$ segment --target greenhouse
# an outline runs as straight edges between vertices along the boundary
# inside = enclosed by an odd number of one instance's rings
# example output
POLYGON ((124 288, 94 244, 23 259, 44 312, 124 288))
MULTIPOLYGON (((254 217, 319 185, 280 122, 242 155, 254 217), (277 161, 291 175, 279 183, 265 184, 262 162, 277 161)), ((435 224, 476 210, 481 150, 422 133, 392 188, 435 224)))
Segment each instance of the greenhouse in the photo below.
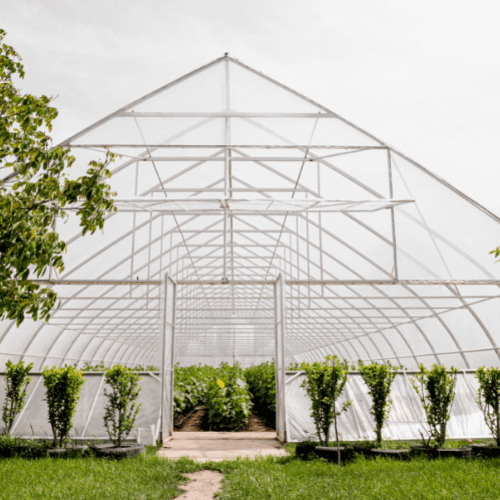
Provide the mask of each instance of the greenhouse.
MULTIPOLYGON (((35 363, 26 405, 16 423, 16 434, 42 436, 48 432, 41 367, 92 364, 156 367, 142 373, 141 411, 136 425, 163 439, 173 434, 173 366, 233 364, 238 361, 243 368, 274 359, 276 364, 276 431, 281 441, 298 441, 314 429, 305 392, 300 386, 304 373, 286 369, 293 362, 323 360, 329 353, 350 361, 388 361, 407 368, 396 377, 393 390, 394 409, 386 426, 389 437, 401 439, 418 438, 425 418, 407 376, 420 365, 442 364, 459 368, 457 394, 448 431, 451 437, 491 436, 475 400, 477 384, 472 371, 481 366, 500 365, 500 271, 489 252, 498 245, 500 219, 424 167, 341 116, 226 54, 210 63, 129 104, 66 140, 77 160, 70 175, 81 176, 90 160, 103 155, 108 147, 120 156, 111 166, 116 212, 108 215, 103 232, 83 237, 75 217, 55 228, 68 244, 63 275, 52 269, 38 280, 55 289, 61 302, 48 322, 3 321, 0 327, 0 367, 9 360, 35 363)), ((72 435, 80 438, 106 435, 102 427, 104 374, 87 373, 72 435)), ((366 388, 354 372, 345 392, 355 402, 340 424, 345 439, 360 439, 371 433, 370 406, 366 388)))

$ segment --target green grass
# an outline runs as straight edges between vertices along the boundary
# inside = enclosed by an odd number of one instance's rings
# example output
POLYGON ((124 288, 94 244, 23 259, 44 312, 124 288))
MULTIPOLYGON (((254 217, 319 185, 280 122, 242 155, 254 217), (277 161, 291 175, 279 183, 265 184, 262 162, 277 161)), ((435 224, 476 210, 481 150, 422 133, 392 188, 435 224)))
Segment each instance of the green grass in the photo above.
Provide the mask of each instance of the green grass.
POLYGON ((302 462, 295 457, 295 442, 284 445, 291 456, 217 462, 197 463, 189 459, 169 460, 154 456, 155 448, 149 447, 147 457, 120 461, 85 458, 62 460, 47 459, 29 460, 20 458, 0 459, 0 499, 33 500, 69 499, 74 500, 141 500, 172 499, 181 494, 179 486, 188 482, 181 474, 206 469, 219 471, 225 474, 218 500, 272 500, 375 499, 408 500, 419 499, 477 499, 486 500, 500 498, 500 459, 482 460, 439 459, 435 460, 415 459, 410 462, 402 462, 383 459, 368 460, 361 457, 354 462, 341 467, 321 460, 302 462))
POLYGON ((218 500, 269 500, 300 500, 347 499, 351 500, 372 499, 410 500, 417 499, 468 499, 477 498, 483 500, 496 499, 500 498, 500 460, 463 460, 451 459, 430 461, 425 459, 419 459, 408 462, 393 461, 386 459, 368 460, 361 458, 345 466, 339 466, 321 461, 301 462, 290 456, 290 458, 271 458, 256 460, 240 460, 237 464, 224 462, 211 466, 226 474, 218 500))
POLYGON ((130 460, 119 461, 88 458, 61 460, 46 458, 35 460, 28 460, 21 458, 0 459, 0 500, 6 500, 109 500, 162 500, 174 498, 182 493, 177 487, 187 481, 180 473, 196 469, 193 463, 185 460, 167 461, 154 455, 154 447, 146 457, 140 457, 130 460))

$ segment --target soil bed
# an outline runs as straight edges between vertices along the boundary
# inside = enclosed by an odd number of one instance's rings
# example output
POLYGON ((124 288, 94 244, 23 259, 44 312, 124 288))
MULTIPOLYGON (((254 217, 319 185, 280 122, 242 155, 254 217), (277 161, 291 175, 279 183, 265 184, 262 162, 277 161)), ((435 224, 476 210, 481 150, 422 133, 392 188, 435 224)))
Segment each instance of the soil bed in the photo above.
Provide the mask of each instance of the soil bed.
MULTIPOLYGON (((179 415, 175 418, 175 426, 174 430, 177 432, 201 432, 210 430, 207 421, 208 410, 204 407, 202 407, 184 420, 185 416, 179 415), (176 426, 183 420, 181 427, 176 426)), ((273 432, 275 429, 266 425, 262 419, 255 415, 251 415, 248 424, 239 429, 239 432, 273 432)))

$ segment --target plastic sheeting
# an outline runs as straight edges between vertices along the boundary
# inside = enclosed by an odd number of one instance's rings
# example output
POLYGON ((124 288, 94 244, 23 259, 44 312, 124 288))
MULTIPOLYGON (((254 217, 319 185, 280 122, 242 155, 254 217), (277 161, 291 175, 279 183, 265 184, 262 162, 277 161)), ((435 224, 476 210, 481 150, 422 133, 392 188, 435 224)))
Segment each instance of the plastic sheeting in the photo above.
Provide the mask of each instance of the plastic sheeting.
MULTIPOLYGON (((70 432, 70 437, 85 438, 108 438, 108 434, 104 425, 103 417, 105 412, 104 408, 108 400, 104 394, 104 388, 110 389, 104 382, 104 374, 96 372, 87 372, 83 374, 85 381, 82 387, 74 418, 74 425, 70 432)), ((40 373, 30 373, 32 380, 27 389, 26 405, 16 419, 12 432, 15 435, 27 437, 52 437, 52 432, 48 417, 48 411, 45 399, 45 388, 43 384, 43 378, 40 373)), ((152 427, 154 435, 158 437, 160 409, 160 380, 158 374, 145 372, 138 374, 142 377, 139 383, 141 387, 138 402, 141 406, 135 425, 128 437, 137 438, 137 429, 152 427)), ((4 373, 0 373, 0 403, 4 401, 6 387, 4 373)))
MULTIPOLYGON (((391 412, 383 430, 383 438, 396 439, 421 439, 420 431, 428 438, 425 422, 425 414, 417 395, 409 381, 412 376, 411 372, 407 374, 399 373, 392 384, 391 397, 393 401, 391 412)), ((491 437, 491 433, 485 423, 483 415, 476 401, 477 383, 473 373, 459 372, 457 382, 456 395, 452 410, 452 414, 447 426, 447 437, 452 438, 478 438, 491 437)), ((359 373, 351 373, 342 396, 339 400, 340 404, 349 399, 352 403, 348 410, 339 417, 338 422, 339 434, 343 440, 351 440, 374 439, 374 419, 370 413, 371 401, 367 387, 363 382, 359 373)), ((305 377, 305 372, 286 372, 287 441, 297 442, 305 439, 307 435, 316 434, 316 429, 310 414, 310 400, 304 389, 300 387, 305 377)), ((334 430, 332 425, 330 436, 334 436, 334 430)))

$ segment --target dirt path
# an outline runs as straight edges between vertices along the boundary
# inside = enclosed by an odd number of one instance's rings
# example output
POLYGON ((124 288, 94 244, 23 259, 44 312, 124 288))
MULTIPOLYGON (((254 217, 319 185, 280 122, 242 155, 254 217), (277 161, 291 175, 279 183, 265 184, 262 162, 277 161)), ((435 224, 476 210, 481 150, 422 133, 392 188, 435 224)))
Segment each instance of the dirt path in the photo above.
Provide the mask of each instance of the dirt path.
MULTIPOLYGON (((192 432, 209 431, 204 424, 205 417, 208 410, 204 407, 195 412, 184 421, 181 427, 175 427, 175 432, 192 432)), ((268 426, 257 416, 251 415, 248 425, 240 430, 242 432, 270 432, 275 430, 268 426)), ((174 422, 177 424, 184 419, 184 416, 177 416, 174 422)))
POLYGON ((223 478, 222 474, 218 472, 204 470, 193 473, 183 475, 191 480, 188 484, 180 487, 186 492, 177 498, 177 500, 213 500, 214 496, 220 489, 220 484, 223 478))

